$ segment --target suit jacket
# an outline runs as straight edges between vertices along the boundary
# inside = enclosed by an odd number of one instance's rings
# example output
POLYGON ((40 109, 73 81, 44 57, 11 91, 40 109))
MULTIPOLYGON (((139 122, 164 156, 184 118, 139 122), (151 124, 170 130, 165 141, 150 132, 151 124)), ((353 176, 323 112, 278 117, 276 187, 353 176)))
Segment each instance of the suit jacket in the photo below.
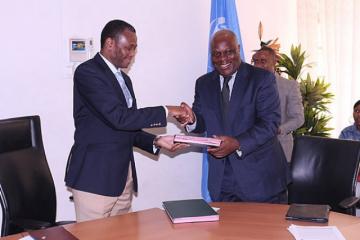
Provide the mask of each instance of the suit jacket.
POLYGON ((134 190, 137 191, 137 182, 133 152, 133 145, 153 154, 153 141, 155 136, 141 130, 142 128, 161 127, 166 126, 166 114, 164 108, 160 106, 137 109, 135 96, 130 78, 122 72, 126 84, 133 98, 133 106, 129 110, 123 92, 115 76, 98 53, 94 58, 79 65, 74 74, 74 107, 73 111, 75 126, 74 144, 70 154, 67 166, 65 180, 67 186, 79 190, 107 196, 120 196, 124 188, 130 163, 132 168, 134 183, 134 190))
MULTIPOLYGON (((208 136, 217 135, 225 135, 233 137, 240 141, 241 157, 235 152, 228 156, 238 186, 237 195, 244 201, 253 201, 262 202, 285 190, 289 179, 288 170, 284 154, 276 136, 277 130, 280 123, 280 104, 275 82, 274 75, 264 70, 256 68, 244 62, 241 63, 236 75, 229 104, 227 122, 223 122, 221 111, 221 94, 219 74, 215 71, 202 76, 196 81, 195 96, 193 107, 197 119, 195 133, 202 133, 206 131, 208 136)), ((218 201, 224 171, 225 159, 217 159, 210 155, 208 159, 209 163, 208 190, 213 201, 218 201)))
POLYGON ((280 99, 281 111, 281 123, 280 127, 281 133, 277 136, 282 146, 286 156, 288 162, 290 162, 293 148, 293 137, 292 132, 303 125, 304 121, 304 111, 302 102, 302 98, 299 87, 298 83, 295 81, 286 79, 275 73, 276 77, 276 81, 280 99))

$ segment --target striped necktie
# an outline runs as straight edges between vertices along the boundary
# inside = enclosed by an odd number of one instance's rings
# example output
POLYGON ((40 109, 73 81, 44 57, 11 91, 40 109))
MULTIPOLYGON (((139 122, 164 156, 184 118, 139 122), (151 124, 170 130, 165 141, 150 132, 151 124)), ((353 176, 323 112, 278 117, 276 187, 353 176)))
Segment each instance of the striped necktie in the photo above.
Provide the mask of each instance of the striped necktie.
POLYGON ((121 73, 122 72, 116 72, 116 77, 121 87, 121 88, 126 100, 128 108, 131 108, 133 103, 133 99, 128 88, 127 87, 124 79, 121 73))

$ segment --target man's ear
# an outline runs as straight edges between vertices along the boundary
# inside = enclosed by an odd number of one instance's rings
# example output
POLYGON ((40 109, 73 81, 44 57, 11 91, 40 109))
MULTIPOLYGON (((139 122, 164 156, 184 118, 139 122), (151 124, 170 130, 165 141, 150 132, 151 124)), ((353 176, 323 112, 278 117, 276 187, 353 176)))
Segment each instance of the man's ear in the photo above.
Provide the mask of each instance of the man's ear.
POLYGON ((111 49, 114 45, 114 41, 115 43, 114 39, 113 39, 109 37, 109 39, 108 37, 105 41, 105 46, 106 48, 110 48, 111 49))

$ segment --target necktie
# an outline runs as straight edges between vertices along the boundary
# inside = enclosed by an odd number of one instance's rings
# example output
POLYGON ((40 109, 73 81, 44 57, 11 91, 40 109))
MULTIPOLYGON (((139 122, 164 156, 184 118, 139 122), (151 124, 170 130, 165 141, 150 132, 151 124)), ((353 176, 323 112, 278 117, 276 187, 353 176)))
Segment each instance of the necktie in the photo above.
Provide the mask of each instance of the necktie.
POLYGON ((230 99, 230 91, 229 86, 228 84, 232 76, 226 76, 228 77, 224 77, 223 86, 221 93, 222 95, 222 103, 223 115, 223 119, 226 119, 228 107, 230 99))
POLYGON ((115 74, 118 81, 121 87, 121 88, 126 100, 128 108, 130 108, 132 107, 133 99, 128 88, 127 88, 124 78, 122 76, 121 72, 118 72, 115 74))

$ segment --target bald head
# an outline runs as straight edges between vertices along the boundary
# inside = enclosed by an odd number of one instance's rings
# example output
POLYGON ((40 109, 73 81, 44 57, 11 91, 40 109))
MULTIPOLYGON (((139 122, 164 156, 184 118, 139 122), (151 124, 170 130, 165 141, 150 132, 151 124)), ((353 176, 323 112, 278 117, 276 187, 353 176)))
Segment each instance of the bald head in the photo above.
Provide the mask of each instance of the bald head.
POLYGON ((239 67, 241 63, 240 54, 240 48, 237 41, 236 35, 232 31, 224 29, 219 31, 214 34, 211 43, 211 52, 212 62, 215 69, 223 76, 229 76, 236 72, 239 67))
POLYGON ((223 39, 225 38, 232 41, 235 41, 236 45, 237 43, 237 39, 235 33, 227 29, 224 29, 217 31, 213 36, 211 40, 211 47, 212 47, 215 41, 220 41, 218 40, 223 39))

